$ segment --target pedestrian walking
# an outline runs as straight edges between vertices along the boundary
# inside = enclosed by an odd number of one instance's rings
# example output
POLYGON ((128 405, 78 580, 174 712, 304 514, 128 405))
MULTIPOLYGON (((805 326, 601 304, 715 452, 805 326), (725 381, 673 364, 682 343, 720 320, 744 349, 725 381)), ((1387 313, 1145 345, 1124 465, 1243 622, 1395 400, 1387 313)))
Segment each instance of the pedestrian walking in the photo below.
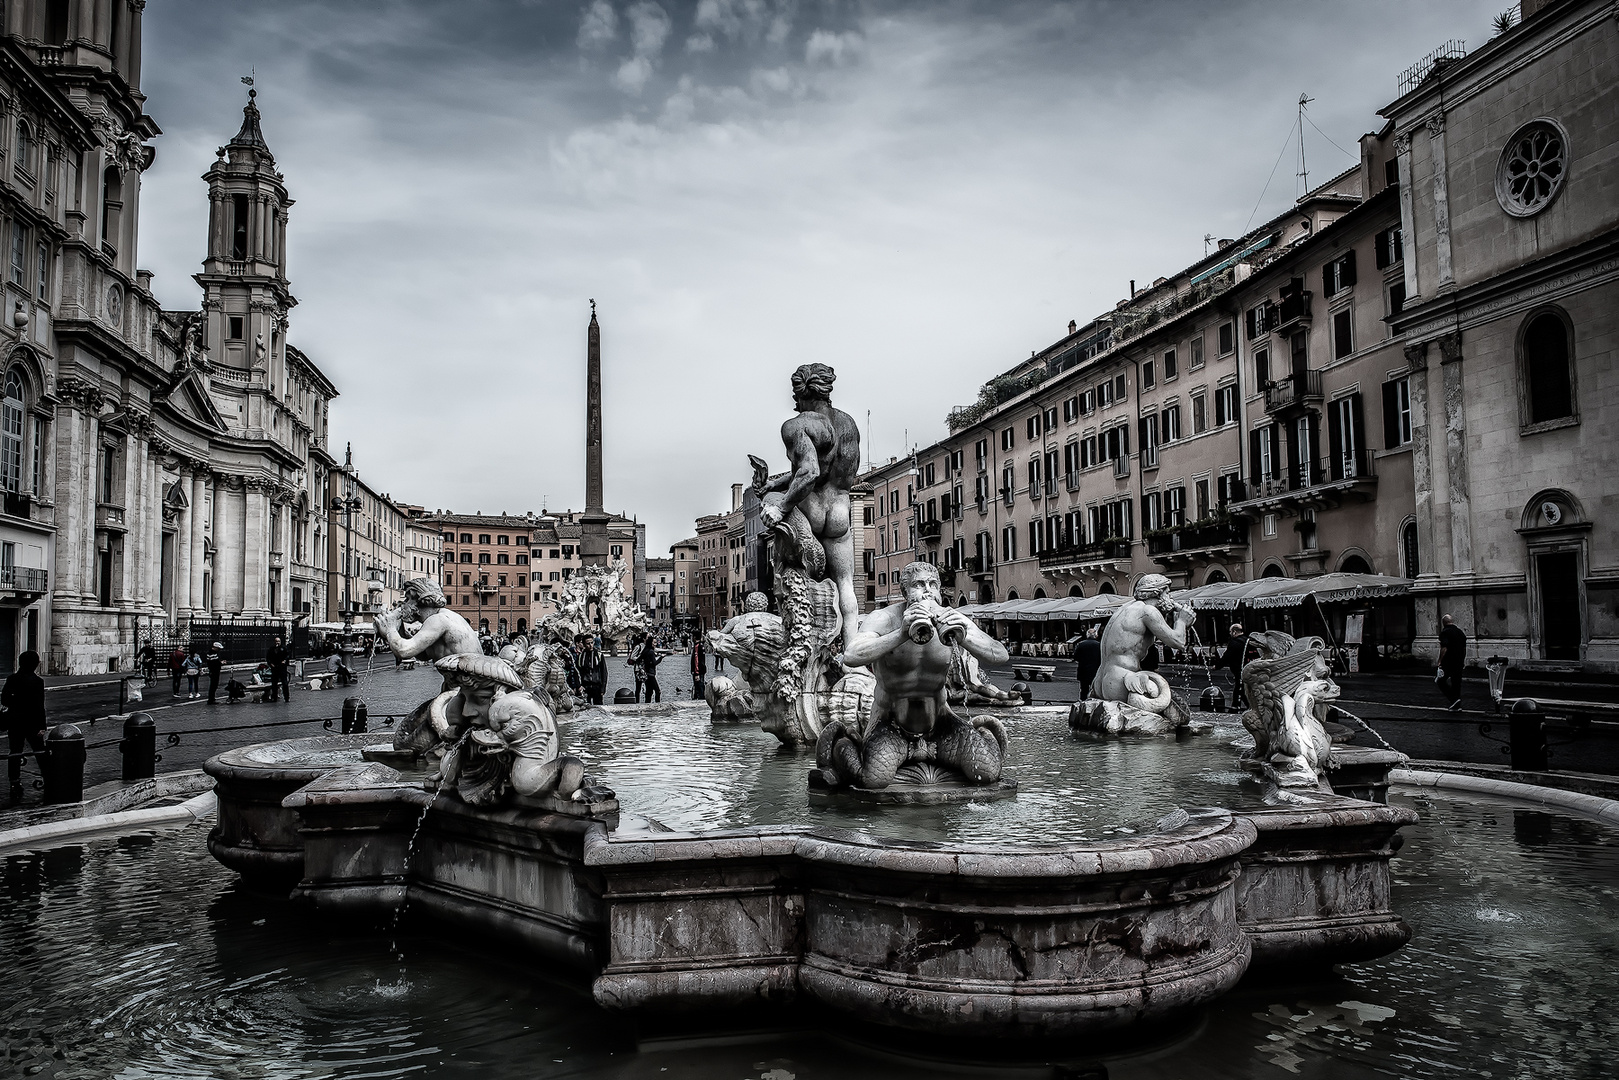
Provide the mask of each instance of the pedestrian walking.
POLYGON ((1075 647, 1076 675, 1081 687, 1081 700, 1089 700, 1091 688, 1101 664, 1101 647, 1095 626, 1087 629, 1085 636, 1075 647))
POLYGON ((200 655, 193 651, 186 658, 184 671, 188 681, 189 699, 195 699, 199 697, 198 686, 198 681, 203 668, 203 661, 200 655))
POLYGON ((1233 623, 1230 628, 1230 639, 1226 648, 1220 659, 1221 666, 1228 668, 1232 674, 1234 685, 1232 700, 1233 710, 1245 709, 1247 703, 1241 677, 1247 645, 1247 638, 1243 625, 1239 623, 1233 623))
POLYGON ((1461 628, 1455 625, 1450 614, 1442 616, 1442 627, 1438 636, 1440 648, 1439 669, 1436 680, 1449 701, 1448 711, 1459 711, 1461 704, 1461 678, 1466 656, 1467 636, 1461 628))
POLYGON ((169 663, 172 679, 172 696, 178 698, 181 693, 181 685, 187 654, 181 647, 176 646, 170 655, 169 663))
POLYGON ((209 675, 207 703, 216 704, 216 693, 222 670, 224 649, 222 643, 216 641, 211 644, 203 659, 209 675))
POLYGON ((701 641, 695 641, 692 645, 690 665, 690 669, 693 680, 693 700, 701 700, 704 696, 704 677, 706 673, 706 662, 701 641))
POLYGON ((278 635, 273 638, 273 643, 267 654, 266 660, 270 669, 271 688, 267 700, 273 702, 277 700, 278 687, 283 699, 290 704, 290 679, 289 675, 290 653, 284 646, 282 638, 278 635))
POLYGON ((148 643, 143 645, 137 654, 136 660, 147 683, 153 682, 155 673, 156 655, 152 645, 148 643))
POLYGON ((9 677, 0 691, 0 706, 4 706, 9 748, 8 772, 10 805, 17 806, 24 800, 21 781, 22 752, 25 744, 33 746, 36 761, 42 772, 47 767, 45 693, 43 679, 36 673, 40 660, 38 652, 27 650, 20 655, 16 672, 9 677))
POLYGON ((647 702, 661 701, 661 691, 656 674, 656 669, 661 659, 654 644, 648 641, 642 653, 640 666, 643 672, 647 702))
MULTIPOLYGON (((645 635, 637 631, 632 633, 628 653, 628 661, 635 685, 635 701, 640 702, 645 683, 645 679, 642 663, 642 657, 645 649, 649 647, 645 635)), ((649 695, 647 701, 651 700, 649 695)))
POLYGON ((580 683, 587 698, 591 704, 602 705, 607 681, 607 672, 604 655, 595 645, 591 637, 582 635, 578 640, 575 661, 579 671, 580 683))

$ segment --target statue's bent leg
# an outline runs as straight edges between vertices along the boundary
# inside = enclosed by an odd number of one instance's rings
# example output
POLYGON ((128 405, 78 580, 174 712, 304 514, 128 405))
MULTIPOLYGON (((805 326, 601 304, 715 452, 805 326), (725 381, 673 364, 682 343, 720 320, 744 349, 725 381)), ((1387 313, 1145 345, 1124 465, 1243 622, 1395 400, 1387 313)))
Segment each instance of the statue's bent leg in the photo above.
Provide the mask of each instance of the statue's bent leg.
POLYGON ((891 784, 899 768, 905 761, 908 747, 906 739, 885 721, 876 726, 866 740, 859 771, 860 786, 869 789, 885 788, 891 784))
POLYGON ((827 563, 827 578, 835 584, 839 611, 843 628, 843 641, 845 649, 853 641, 859 623, 859 604, 854 590, 853 571, 854 559, 852 530, 846 527, 840 536, 823 538, 827 563))
POLYGON ((938 760, 960 771, 969 782, 977 784, 992 783, 1000 779, 1004 762, 1003 747, 993 731, 980 729, 950 712, 942 712, 935 730, 938 760))

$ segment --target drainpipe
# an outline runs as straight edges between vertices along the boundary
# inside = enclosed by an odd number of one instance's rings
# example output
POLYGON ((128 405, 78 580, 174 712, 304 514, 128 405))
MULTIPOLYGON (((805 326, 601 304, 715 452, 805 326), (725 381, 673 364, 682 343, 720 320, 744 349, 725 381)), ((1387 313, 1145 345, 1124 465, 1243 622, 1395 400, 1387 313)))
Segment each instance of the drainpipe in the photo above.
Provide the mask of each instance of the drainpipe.
MULTIPOLYGON (((1246 401, 1243 353, 1243 322, 1240 317, 1242 304, 1235 304, 1231 316, 1233 322, 1234 360, 1237 378, 1237 415, 1239 427, 1239 480, 1246 484, 1251 473, 1248 457, 1249 438, 1246 422, 1246 401)), ((1245 579, 1251 581, 1255 578, 1254 568, 1255 563, 1253 531, 1250 527, 1250 539, 1245 568, 1245 579)))

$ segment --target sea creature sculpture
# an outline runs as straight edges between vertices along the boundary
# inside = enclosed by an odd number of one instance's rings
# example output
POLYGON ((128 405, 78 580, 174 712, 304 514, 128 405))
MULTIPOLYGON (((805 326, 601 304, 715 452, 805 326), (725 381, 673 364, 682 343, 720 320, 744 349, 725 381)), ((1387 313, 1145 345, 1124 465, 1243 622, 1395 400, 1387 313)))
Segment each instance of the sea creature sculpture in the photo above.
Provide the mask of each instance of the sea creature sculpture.
POLYGON ((704 686, 704 697, 710 707, 712 723, 754 720, 754 709, 749 695, 730 678, 720 675, 708 680, 704 686))
POLYGON ((1175 698, 1166 679, 1155 671, 1144 670, 1141 663, 1156 640, 1174 649, 1186 649, 1187 630, 1194 618, 1192 610, 1168 598, 1172 583, 1161 574, 1145 574, 1137 582, 1132 598, 1110 617, 1101 639, 1102 663, 1092 686, 1092 699, 1074 704, 1070 712, 1070 727, 1108 734, 1169 735, 1193 724, 1189 708, 1175 698))
POLYGON ((1251 758, 1265 764, 1280 787, 1314 787, 1331 791, 1325 776, 1330 764, 1331 739, 1324 724, 1340 692, 1320 649, 1305 648, 1274 659, 1251 661, 1243 667, 1242 680, 1251 706, 1241 720, 1256 742, 1251 758))

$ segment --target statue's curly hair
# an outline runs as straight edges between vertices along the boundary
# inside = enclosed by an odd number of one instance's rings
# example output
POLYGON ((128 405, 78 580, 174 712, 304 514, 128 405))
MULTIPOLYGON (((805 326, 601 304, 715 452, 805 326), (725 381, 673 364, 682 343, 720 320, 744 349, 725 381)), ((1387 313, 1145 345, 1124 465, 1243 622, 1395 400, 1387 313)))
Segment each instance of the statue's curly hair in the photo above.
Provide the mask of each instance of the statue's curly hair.
POLYGON ((836 376, 833 367, 820 363, 803 364, 795 370, 791 378, 795 396, 811 396, 821 398, 829 398, 832 392, 836 376))

